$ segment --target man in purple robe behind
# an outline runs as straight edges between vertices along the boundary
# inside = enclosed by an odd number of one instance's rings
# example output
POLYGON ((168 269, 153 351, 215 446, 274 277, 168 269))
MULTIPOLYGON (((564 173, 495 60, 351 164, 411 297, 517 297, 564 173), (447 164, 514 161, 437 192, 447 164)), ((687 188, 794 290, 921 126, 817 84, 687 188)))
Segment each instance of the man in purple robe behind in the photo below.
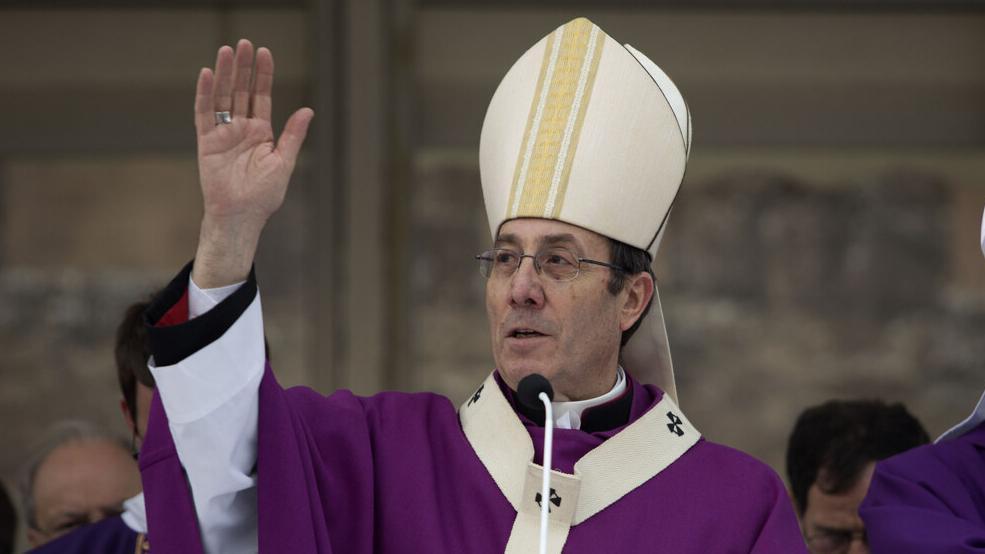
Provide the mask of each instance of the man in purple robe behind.
POLYGON ((313 112, 305 107, 292 114, 276 144, 270 125, 273 61, 269 51, 244 41, 219 49, 215 68, 200 71, 195 106, 204 215, 197 255, 147 311, 157 388, 141 460, 150 529, 155 529, 154 549, 169 552, 537 552, 541 505, 548 502, 547 547, 548 552, 805 553, 792 505, 778 476, 764 464, 735 450, 705 440, 675 404, 669 352, 661 356, 661 387, 639 384, 619 364, 620 351, 651 307, 662 332, 663 322, 650 265, 681 182, 690 147, 690 115, 678 89, 654 63, 631 46, 619 44, 585 18, 560 27, 528 50, 510 69, 490 102, 480 140, 480 168, 493 248, 474 257, 487 280, 486 304, 496 368, 457 409, 448 399, 432 394, 381 393, 364 399, 342 390, 326 397, 308 388, 282 389, 264 358, 262 311, 252 261, 264 224, 280 205, 313 112), (540 494, 546 411, 517 402, 518 382, 535 372, 549 380, 554 389, 552 486, 547 499, 540 494))
POLYGON ((876 462, 929 442, 929 437, 917 419, 901 404, 888 405, 879 400, 832 400, 803 411, 796 422, 789 440, 786 458, 789 483, 809 550, 813 554, 869 554, 865 527, 858 515, 858 508, 867 491, 876 462))
MULTIPOLYGON (((912 450, 877 464, 867 495, 860 508, 860 514, 865 523, 872 552, 876 554, 962 554, 985 553, 985 393, 973 413, 962 422, 942 435, 934 444, 912 450)), ((981 246, 985 255, 985 214, 982 215, 981 246)))

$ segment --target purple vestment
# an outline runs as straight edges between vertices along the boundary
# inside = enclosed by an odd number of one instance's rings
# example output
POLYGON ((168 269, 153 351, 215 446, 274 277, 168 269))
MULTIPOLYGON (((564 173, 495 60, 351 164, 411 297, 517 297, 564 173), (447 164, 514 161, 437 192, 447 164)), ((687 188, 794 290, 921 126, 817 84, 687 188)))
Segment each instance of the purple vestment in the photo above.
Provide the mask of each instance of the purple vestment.
MULTIPOLYGON (((516 512, 486 472, 463 433, 454 406, 444 397, 431 394, 382 393, 366 399, 341 390, 327 398, 307 388, 281 389, 268 367, 260 387, 258 473, 259 543, 261 552, 369 553, 374 552, 503 552, 516 512)), ((730 448, 702 440, 667 469, 598 514, 571 529, 564 552, 787 553, 806 551, 786 491, 776 474, 761 462, 730 448)), ((191 500, 170 443, 162 410, 151 412, 156 431, 155 449, 169 456, 143 464, 150 529, 166 529, 161 538, 186 548, 197 542, 197 529, 188 508, 191 500), (168 494, 175 510, 153 509, 163 503, 155 495, 168 494)), ((605 432, 555 431, 554 468, 569 471, 576 460, 616 432, 621 428, 605 432)), ((632 383, 631 422, 660 399, 659 389, 632 383)), ((521 416, 536 445, 541 442, 542 429, 521 416)))
POLYGON ((29 552, 32 554, 135 554, 138 533, 129 528, 123 521, 120 516, 112 516, 98 522, 82 526, 29 552))
POLYGON ((985 553, 985 422, 960 437, 908 451, 878 463, 867 495, 859 510, 864 520, 873 554, 952 554, 985 553))

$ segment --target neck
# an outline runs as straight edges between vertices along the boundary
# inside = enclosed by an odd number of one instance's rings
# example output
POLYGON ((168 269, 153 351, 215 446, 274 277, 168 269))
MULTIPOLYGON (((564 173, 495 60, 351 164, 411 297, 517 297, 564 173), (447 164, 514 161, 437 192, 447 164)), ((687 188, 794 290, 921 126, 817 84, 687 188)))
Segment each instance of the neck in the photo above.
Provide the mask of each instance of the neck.
MULTIPOLYGON (((590 432, 604 431, 626 423, 632 403, 632 396, 626 392, 629 386, 629 378, 622 369, 617 367, 613 385, 602 394, 590 398, 578 400, 562 400, 556 397, 553 406, 555 426, 560 429, 579 429, 590 432), (583 421, 582 415, 592 411, 591 421, 583 421)), ((543 408, 529 408, 514 400, 515 409, 540 427, 544 424, 545 413, 543 408)), ((511 389, 508 394, 516 394, 511 389)))
POLYGON ((555 402, 580 401, 593 399, 606 394, 616 385, 619 369, 618 365, 613 365, 612 369, 605 372, 596 379, 586 383, 585 380, 573 383, 562 380, 552 381, 555 393, 555 402))

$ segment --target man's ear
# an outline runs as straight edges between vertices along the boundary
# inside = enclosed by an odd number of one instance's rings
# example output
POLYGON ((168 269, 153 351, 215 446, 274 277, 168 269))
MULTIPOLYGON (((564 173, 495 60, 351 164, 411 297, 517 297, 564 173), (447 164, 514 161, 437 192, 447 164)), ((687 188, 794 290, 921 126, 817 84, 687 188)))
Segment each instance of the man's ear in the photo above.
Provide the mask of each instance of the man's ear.
POLYGON ((126 423, 132 434, 136 434, 137 430, 135 420, 135 416, 131 411, 125 399, 121 397, 120 401, 120 405, 121 413, 126 423))
POLYGON ((654 279, 648 272, 644 271, 627 277, 627 282, 622 292, 623 300, 620 316, 620 327, 623 332, 629 329, 639 318, 652 299, 655 287, 654 279))

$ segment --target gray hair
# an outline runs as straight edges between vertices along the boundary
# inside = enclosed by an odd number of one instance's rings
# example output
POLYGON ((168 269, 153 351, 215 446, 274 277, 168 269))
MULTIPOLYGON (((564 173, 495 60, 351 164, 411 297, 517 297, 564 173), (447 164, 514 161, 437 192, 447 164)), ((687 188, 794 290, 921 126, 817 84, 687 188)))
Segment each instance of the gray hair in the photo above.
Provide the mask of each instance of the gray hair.
POLYGON ((115 435, 92 423, 82 420, 62 420, 51 425, 33 448, 30 456, 20 472, 17 486, 22 504, 24 517, 29 528, 39 530, 38 526, 34 493, 34 483, 37 472, 40 467, 54 451, 65 444, 81 441, 104 441, 116 444, 128 451, 127 443, 115 435))

